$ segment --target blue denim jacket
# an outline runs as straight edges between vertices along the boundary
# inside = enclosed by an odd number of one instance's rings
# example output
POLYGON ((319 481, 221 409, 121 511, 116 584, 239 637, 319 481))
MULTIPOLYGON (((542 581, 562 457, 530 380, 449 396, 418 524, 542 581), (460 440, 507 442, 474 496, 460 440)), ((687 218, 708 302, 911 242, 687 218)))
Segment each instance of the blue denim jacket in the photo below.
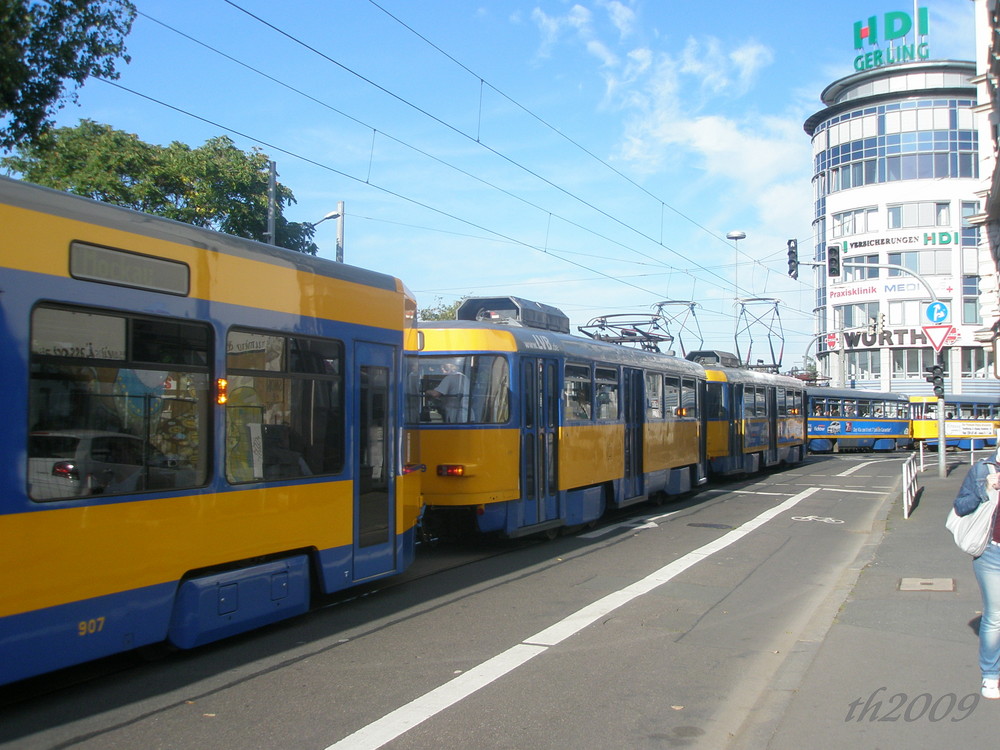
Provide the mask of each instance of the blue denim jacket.
POLYGON ((989 472, 989 464, 993 465, 994 469, 1000 472, 1000 466, 997 462, 997 454, 978 461, 970 468, 959 490, 954 502, 954 508, 957 515, 962 516, 970 514, 983 502, 987 500, 986 484, 985 480, 989 472))

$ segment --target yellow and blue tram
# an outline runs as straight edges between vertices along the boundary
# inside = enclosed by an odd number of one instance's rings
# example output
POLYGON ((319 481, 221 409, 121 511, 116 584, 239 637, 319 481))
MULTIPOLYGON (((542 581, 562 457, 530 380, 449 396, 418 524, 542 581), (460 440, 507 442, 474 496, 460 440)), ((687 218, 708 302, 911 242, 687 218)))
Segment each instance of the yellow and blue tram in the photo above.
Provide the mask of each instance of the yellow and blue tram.
MULTIPOLYGON (((1000 397, 961 395, 947 395, 944 401, 946 446, 966 450, 997 446, 997 434, 1000 429, 1000 397)), ((935 449, 939 442, 938 398, 931 395, 909 396, 912 412, 912 431, 913 439, 935 449)))
MULTIPOLYGON (((707 378, 722 371, 672 356, 569 335, 568 319, 557 309, 512 297, 468 298, 458 310, 459 320, 421 323, 422 348, 409 374, 410 416, 420 432, 421 456, 428 469, 422 481, 425 507, 424 521, 430 533, 470 530, 511 536, 547 532, 593 522, 609 508, 686 492, 706 481, 709 470, 705 408, 707 378)), ((804 443, 803 390, 794 379, 730 368, 725 373, 733 386, 719 400, 733 407, 734 447, 720 446, 711 466, 721 473, 751 472, 767 466, 802 460, 804 443), (723 452, 733 449, 740 454, 727 463, 723 452), (761 405, 744 412, 744 398, 761 405)))
POLYGON ((416 344, 414 299, 395 278, 0 178, 0 381, 6 404, 0 431, 0 649, 0 682, 8 682, 164 640, 185 649, 303 612, 310 606, 310 591, 329 592, 403 570, 412 561, 420 504, 418 473, 408 474, 414 442, 404 433, 402 380, 405 348, 416 344))
POLYGON ((408 385, 411 417, 420 431, 421 456, 428 469, 422 480, 425 522, 430 532, 470 530, 516 536, 593 522, 609 507, 621 507, 663 494, 680 494, 704 482, 704 450, 698 409, 704 369, 681 359, 568 335, 568 319, 555 308, 512 297, 467 299, 458 311, 460 320, 421 323, 422 351, 412 362, 408 385), (458 371, 464 383, 458 391, 446 384, 458 371))
POLYGON ((873 392, 842 388, 812 387, 807 389, 808 405, 807 437, 809 451, 818 453, 846 451, 891 451, 912 446, 912 439, 910 399, 905 395, 889 392, 873 392))
POLYGON ((794 378, 740 367, 738 359, 732 354, 709 350, 691 352, 686 357, 706 368, 706 391, 702 411, 706 440, 708 469, 711 474, 722 476, 752 474, 765 468, 803 461, 805 451, 804 388, 802 382, 794 378))

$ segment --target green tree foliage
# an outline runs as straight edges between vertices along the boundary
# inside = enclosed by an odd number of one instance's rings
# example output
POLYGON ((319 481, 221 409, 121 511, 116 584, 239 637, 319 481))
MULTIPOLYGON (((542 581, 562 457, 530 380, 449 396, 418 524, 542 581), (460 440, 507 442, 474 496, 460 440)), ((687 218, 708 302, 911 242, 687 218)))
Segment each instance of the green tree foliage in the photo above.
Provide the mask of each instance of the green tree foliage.
POLYGON ((428 321, 435 320, 457 320, 457 309, 466 298, 466 296, 450 304, 445 304, 441 297, 435 297, 436 303, 428 308, 418 308, 418 320, 428 321))
MULTIPOLYGON (((0 160, 0 165, 34 183, 199 226, 266 242, 269 169, 268 157, 257 150, 242 152, 226 135, 212 138, 196 149, 176 141, 165 147, 142 142, 137 136, 88 120, 82 120, 78 126, 50 130, 32 143, 17 147, 15 155, 0 160)), ((283 207, 295 201, 292 191, 279 183, 276 190, 275 244, 309 254, 317 254, 312 224, 288 222, 283 215, 283 207)))
POLYGON ((65 88, 68 80, 80 87, 90 75, 117 79, 116 62, 120 59, 129 62, 124 43, 135 17, 135 8, 130 0, 0 0, 0 147, 9 148, 34 140, 52 124, 52 114, 68 101, 76 101, 75 89, 67 92, 65 88))

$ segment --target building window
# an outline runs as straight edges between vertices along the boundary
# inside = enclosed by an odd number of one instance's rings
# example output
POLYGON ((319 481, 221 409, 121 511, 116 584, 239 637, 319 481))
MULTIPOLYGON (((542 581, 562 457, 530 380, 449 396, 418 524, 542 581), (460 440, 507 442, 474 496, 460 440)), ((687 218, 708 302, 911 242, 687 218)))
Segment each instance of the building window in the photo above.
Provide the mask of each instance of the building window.
POLYGON ((846 375, 849 379, 864 380, 878 379, 880 375, 880 349, 853 351, 847 352, 845 365, 846 369, 846 375))
POLYGON ((978 276, 972 276, 968 275, 962 277, 962 320, 963 324, 974 325, 982 325, 982 320, 980 313, 980 307, 978 297, 978 276))
MULTIPOLYGON (((888 263, 909 269, 921 275, 948 275, 952 274, 953 250, 949 248, 941 248, 929 247, 922 250, 888 254, 888 263)), ((889 269, 889 277, 908 276, 905 272, 896 269, 889 269)))
MULTIPOLYGON (((877 105, 842 113, 819 125, 814 135, 817 215, 823 214, 818 203, 829 193, 862 186, 902 180, 978 177, 977 151, 979 134, 973 127, 971 108, 976 102, 965 99, 921 99, 877 105)), ((918 79, 924 83, 924 73, 918 79)))
POLYGON ((877 209, 873 208, 863 208, 832 215, 832 236, 836 238, 871 232, 878 228, 876 223, 877 209))
POLYGON ((878 319, 879 307, 879 302, 869 302, 838 306, 834 307, 834 330, 866 328, 875 324, 878 319))
POLYGON ((946 227, 951 225, 950 214, 950 204, 946 202, 938 202, 926 201, 891 205, 887 206, 888 229, 896 229, 920 227, 946 227))
MULTIPOLYGON (((901 266, 914 272, 918 272, 919 266, 919 251, 913 251, 907 252, 888 253, 888 264, 892 265, 901 266)), ((889 269, 888 275, 891 277, 909 276, 902 271, 895 269, 889 269)))
POLYGON ((961 366, 962 370, 961 375, 964 378, 984 378, 991 377, 993 365, 992 360, 992 351, 981 347, 961 347, 961 366))
POLYGON ((876 267, 879 261, 878 254, 874 255, 845 257, 843 263, 843 281, 847 282, 852 281, 857 281, 879 277, 879 269, 876 267), (851 264, 863 264, 860 266, 851 264))
MULTIPOLYGON (((924 377, 926 368, 937 363, 937 357, 935 351, 930 347, 918 349, 901 349, 892 350, 892 378, 897 379, 912 379, 924 377)), ((947 357, 944 364, 947 373, 947 357)))
POLYGON ((917 300, 902 300, 888 302, 889 312, 889 325, 892 327, 914 327, 922 325, 921 318, 922 307, 925 308, 928 303, 917 300))

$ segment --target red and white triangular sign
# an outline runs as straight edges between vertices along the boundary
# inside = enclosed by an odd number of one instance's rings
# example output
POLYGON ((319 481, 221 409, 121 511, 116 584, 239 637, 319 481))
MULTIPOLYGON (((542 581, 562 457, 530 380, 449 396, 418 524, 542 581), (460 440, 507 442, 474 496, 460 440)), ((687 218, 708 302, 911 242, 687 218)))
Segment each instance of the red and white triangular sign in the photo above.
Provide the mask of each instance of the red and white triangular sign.
POLYGON ((950 325, 930 325, 921 327, 924 333, 936 352, 940 352, 945 341, 954 330, 954 326, 950 325))

